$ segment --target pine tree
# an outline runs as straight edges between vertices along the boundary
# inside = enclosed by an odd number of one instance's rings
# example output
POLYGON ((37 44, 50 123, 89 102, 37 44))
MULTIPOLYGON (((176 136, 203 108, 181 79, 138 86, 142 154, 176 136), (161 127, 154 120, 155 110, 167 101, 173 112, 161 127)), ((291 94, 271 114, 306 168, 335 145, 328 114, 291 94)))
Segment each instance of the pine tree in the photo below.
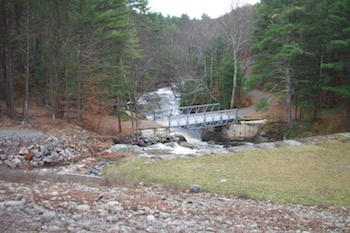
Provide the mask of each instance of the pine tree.
POLYGON ((293 59, 297 56, 303 53, 299 39, 299 16, 303 9, 299 4, 299 1, 291 0, 286 1, 270 0, 262 0, 260 4, 257 7, 258 21, 257 26, 256 37, 258 42, 252 46, 252 50, 259 53, 258 61, 255 67, 255 79, 265 79, 273 85, 273 89, 281 88, 281 84, 284 87, 280 90, 284 92, 286 104, 286 116, 288 128, 293 130, 294 126, 292 115, 292 105, 291 101, 294 89, 293 76, 294 70, 293 63, 293 59))
POLYGON ((335 1, 328 17, 326 20, 331 37, 327 45, 327 59, 323 65, 323 68, 328 71, 327 73, 329 77, 332 81, 324 84, 329 84, 323 86, 323 90, 330 91, 335 93, 341 97, 346 100, 347 108, 346 114, 348 119, 350 116, 350 1, 337 0, 335 1))
POLYGON ((294 95, 295 111, 295 118, 302 118, 305 112, 311 113, 312 110, 314 114, 314 119, 316 119, 318 110, 321 107, 319 103, 319 98, 322 94, 322 90, 321 88, 322 84, 325 80, 322 64, 325 58, 325 44, 329 37, 329 35, 325 21, 319 19, 327 17, 330 5, 329 1, 319 0, 310 0, 305 3, 299 17, 299 28, 300 46, 304 52, 295 57, 294 61, 293 61, 295 81, 294 95), (298 114, 298 109, 299 111, 299 117, 298 114))

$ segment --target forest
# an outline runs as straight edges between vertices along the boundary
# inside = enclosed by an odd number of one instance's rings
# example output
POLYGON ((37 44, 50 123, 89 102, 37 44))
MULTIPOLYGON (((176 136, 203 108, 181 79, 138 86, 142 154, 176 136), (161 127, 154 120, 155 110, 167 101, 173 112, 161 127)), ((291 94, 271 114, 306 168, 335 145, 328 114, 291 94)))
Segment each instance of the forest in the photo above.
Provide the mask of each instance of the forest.
POLYGON ((272 94, 282 96, 285 109, 285 119, 288 130, 293 130, 296 120, 308 115, 316 119, 322 109, 339 109, 350 120, 350 0, 262 0, 256 5, 232 5, 232 11, 214 20, 204 13, 201 19, 192 19, 185 14, 180 17, 162 15, 149 9, 147 0, 0 0, 0 112, 11 117, 17 117, 26 122, 30 121, 29 109, 35 106, 49 106, 52 121, 64 117, 68 123, 73 120, 78 125, 82 124, 87 113, 99 116, 121 113, 127 104, 135 103, 142 94, 160 87, 176 84, 181 88, 181 105, 192 105, 218 102, 226 109, 243 107, 250 103, 245 96, 248 91, 257 88, 272 94))

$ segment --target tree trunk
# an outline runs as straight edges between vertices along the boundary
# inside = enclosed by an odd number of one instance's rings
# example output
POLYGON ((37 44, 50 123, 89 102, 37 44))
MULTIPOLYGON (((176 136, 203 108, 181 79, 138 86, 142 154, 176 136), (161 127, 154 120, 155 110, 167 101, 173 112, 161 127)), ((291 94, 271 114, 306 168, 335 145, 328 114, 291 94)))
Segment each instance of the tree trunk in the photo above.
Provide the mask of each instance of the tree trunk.
POLYGON ((350 99, 348 99, 347 102, 346 117, 349 121, 350 118, 350 99))
POLYGON ((5 61, 5 73, 6 93, 6 111, 8 115, 11 115, 13 110, 13 82, 12 61, 12 54, 11 45, 10 30, 11 32, 10 26, 9 13, 7 8, 5 11, 4 9, 4 24, 5 26, 4 35, 5 61))
POLYGON ((98 125, 97 126, 96 133, 99 134, 100 127, 102 118, 103 116, 102 111, 100 111, 99 116, 98 125))
POLYGON ((232 92, 230 106, 231 109, 235 108, 234 107, 235 96, 237 84, 237 80, 238 66, 237 50, 235 47, 233 52, 234 66, 234 72, 233 77, 232 92))
POLYGON ((117 100, 117 105, 118 103, 117 110, 118 124, 119 128, 118 126, 119 129, 119 132, 122 133, 122 128, 121 119, 120 104, 120 98, 118 95, 117 100))
MULTIPOLYGON (((347 102, 346 100, 347 104, 346 113, 346 117, 349 121, 350 117, 350 96, 347 96, 347 102)), ((350 85, 350 77, 349 73, 350 75, 349 69, 347 69, 345 74, 347 74, 347 83, 349 87, 350 85)))
POLYGON ((25 95, 24 114, 24 121, 27 123, 29 120, 29 113, 28 115, 29 107, 29 76, 30 66, 29 61, 30 55, 29 57, 30 49, 30 30, 29 28, 30 24, 29 19, 30 21, 29 13, 30 15, 29 4, 28 2, 27 4, 27 9, 26 32, 26 64, 25 71, 26 69, 25 78, 25 95))
POLYGON ((133 113, 133 109, 132 104, 133 106, 131 92, 129 92, 129 100, 130 102, 129 109, 132 120, 131 119, 132 129, 132 134, 134 135, 134 139, 137 140, 137 135, 135 133, 134 117, 133 113))
POLYGON ((294 127, 294 125, 292 117, 291 99, 292 97, 291 78, 291 74, 290 65, 289 63, 285 66, 286 84, 286 111, 287 125, 289 129, 293 129, 294 127))
POLYGON ((137 134, 139 130, 139 126, 138 113, 139 112, 138 109, 137 101, 135 96, 137 95, 136 92, 136 87, 134 90, 134 97, 133 101, 135 108, 135 129, 137 134))
POLYGON ((295 114, 294 119, 297 120, 298 118, 298 110, 299 104, 298 106, 299 99, 298 101, 298 97, 296 94, 295 99, 295 114))
POLYGON ((65 67, 65 75, 64 73, 65 79, 65 83, 66 105, 66 119, 67 123, 70 123, 70 112, 69 108, 70 102, 69 89, 68 78, 68 67, 67 69, 68 62, 67 55, 66 57, 66 61, 67 63, 65 67))
POLYGON ((56 118, 55 111, 55 97, 53 83, 53 68, 52 55, 52 51, 50 51, 49 58, 49 68, 48 66, 49 74, 49 79, 50 93, 51 111, 52 116, 52 120, 54 123, 56 118))
MULTIPOLYGON (((82 79, 81 74, 82 76, 80 60, 78 66, 78 95, 77 99, 78 117, 78 123, 77 121, 78 126, 81 126, 82 112, 82 79)), ((79 53, 80 55, 80 52, 79 53)))
MULTIPOLYGON (((78 113, 77 120, 77 125, 80 126, 81 126, 82 116, 82 56, 81 52, 82 53, 81 49, 82 49, 83 33, 83 23, 80 19, 79 21, 79 31, 77 49, 78 69, 77 73, 78 77, 77 84, 78 89, 77 92, 77 109, 78 113)), ((79 5, 79 11, 81 17, 83 14, 83 10, 85 2, 84 0, 80 0, 79 5)))

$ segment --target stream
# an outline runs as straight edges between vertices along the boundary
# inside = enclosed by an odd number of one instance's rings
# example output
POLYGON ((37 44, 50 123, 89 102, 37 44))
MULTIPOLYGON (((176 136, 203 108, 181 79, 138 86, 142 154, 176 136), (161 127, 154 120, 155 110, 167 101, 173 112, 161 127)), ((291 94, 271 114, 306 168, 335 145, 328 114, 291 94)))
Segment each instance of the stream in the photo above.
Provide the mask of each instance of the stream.
MULTIPOLYGON (((155 91, 144 94, 139 100, 140 113, 150 120, 154 120, 154 111, 164 113, 159 115, 156 119, 168 119, 169 114, 177 115, 180 114, 176 111, 180 105, 180 94, 178 88, 174 85, 171 87, 166 87, 160 88, 155 91)), ((188 143, 194 145, 200 149, 207 149, 211 147, 208 143, 201 140, 202 129, 193 129, 189 130, 179 129, 173 129, 172 133, 181 135, 185 137, 188 143)))

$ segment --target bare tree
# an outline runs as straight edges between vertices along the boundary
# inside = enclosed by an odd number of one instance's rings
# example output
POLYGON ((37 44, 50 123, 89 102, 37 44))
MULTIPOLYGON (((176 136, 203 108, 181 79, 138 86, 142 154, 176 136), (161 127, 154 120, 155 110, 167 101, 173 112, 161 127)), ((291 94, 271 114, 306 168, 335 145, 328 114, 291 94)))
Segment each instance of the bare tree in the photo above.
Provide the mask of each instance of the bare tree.
POLYGON ((231 49, 234 68, 234 72, 232 78, 233 82, 232 87, 232 92, 230 104, 230 108, 234 108, 234 104, 236 92, 238 71, 240 61, 240 56, 242 51, 247 44, 251 41, 251 37, 253 32, 253 23, 255 11, 254 12, 254 7, 249 5, 241 7, 239 0, 236 0, 232 5, 232 11, 224 16, 220 21, 222 28, 223 34, 231 49))
MULTIPOLYGON (((187 103, 193 104, 200 99, 197 99, 204 96, 215 100, 215 98, 212 94, 212 90, 214 83, 212 80, 213 76, 213 67, 207 66, 206 61, 206 57, 208 56, 207 51, 216 36, 218 29, 216 20, 212 19, 205 15, 204 14, 201 20, 194 20, 184 19, 181 26, 181 35, 177 38, 176 45, 178 57, 181 57, 179 74, 183 77, 180 78, 185 81, 190 87, 191 92, 186 93, 192 97, 192 99, 187 99, 187 103), (212 81, 207 82, 208 79, 212 81)), ((203 102, 203 99, 199 100, 203 102)), ((205 100, 209 102, 209 99, 205 100)))

